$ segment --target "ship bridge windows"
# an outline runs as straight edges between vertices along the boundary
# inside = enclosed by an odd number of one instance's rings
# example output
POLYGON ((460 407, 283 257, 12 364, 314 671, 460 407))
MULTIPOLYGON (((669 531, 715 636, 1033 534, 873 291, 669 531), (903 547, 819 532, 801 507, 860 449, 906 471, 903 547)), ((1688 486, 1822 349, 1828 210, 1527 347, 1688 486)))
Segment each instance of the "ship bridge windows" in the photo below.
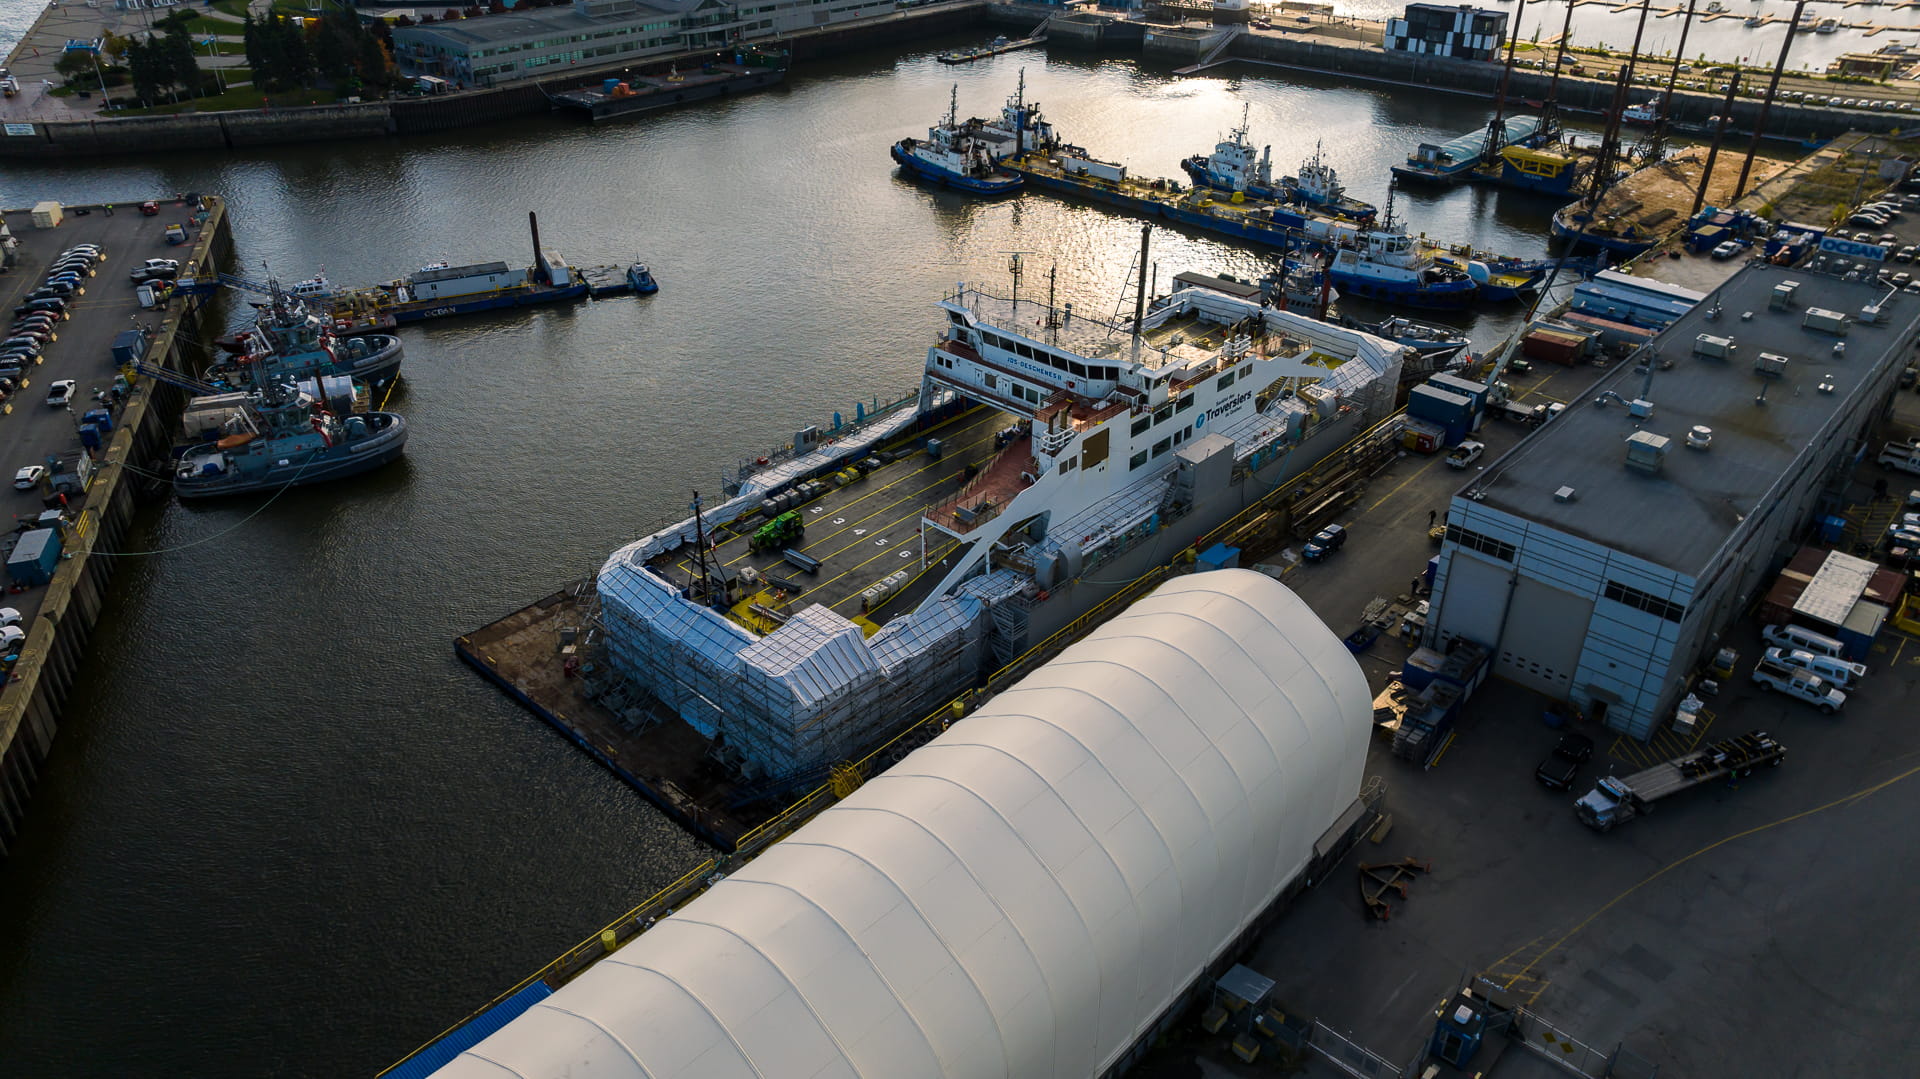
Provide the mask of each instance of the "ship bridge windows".
POLYGON ((1156 425, 1166 421, 1172 416, 1174 410, 1172 405, 1171 404, 1160 407, 1152 415, 1152 422, 1156 425))
POLYGON ((1194 407, 1197 401, 1197 395, 1190 393, 1180 398, 1175 405, 1175 413, 1184 412, 1194 407))
POLYGON ((1230 370, 1221 375, 1216 385, 1216 391, 1225 391, 1233 385, 1237 377, 1238 372, 1234 370, 1230 370))
POLYGON ((1147 432, 1153 424, 1153 417, 1149 415, 1143 415, 1133 421, 1131 428, 1131 435, 1138 436, 1147 432))

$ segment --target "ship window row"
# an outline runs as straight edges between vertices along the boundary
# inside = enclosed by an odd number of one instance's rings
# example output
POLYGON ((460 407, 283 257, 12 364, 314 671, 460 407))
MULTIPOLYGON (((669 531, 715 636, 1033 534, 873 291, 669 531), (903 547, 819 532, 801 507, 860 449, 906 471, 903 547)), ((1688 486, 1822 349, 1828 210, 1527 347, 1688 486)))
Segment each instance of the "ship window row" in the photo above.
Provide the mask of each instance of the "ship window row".
POLYGON ((1148 451, 1142 450, 1132 455, 1130 459, 1130 471, 1137 470, 1145 466, 1149 457, 1148 451))
POLYGON ((1683 621, 1686 607, 1608 579, 1604 591, 1605 598, 1657 616, 1674 623, 1683 621))
POLYGON ((1517 550, 1514 545, 1449 524, 1446 529, 1446 538, 1458 545, 1510 563, 1515 561, 1517 550))
POLYGON ((1118 381, 1120 368, 1108 365, 1088 365, 1076 360, 1068 360, 1043 349, 1038 349, 1024 343, 983 331, 981 335, 986 343, 1035 362, 1046 364, 1060 371, 1079 377, 1099 380, 1118 381))
POLYGON ((1194 407, 1197 402, 1197 396, 1193 394, 1189 394, 1182 397, 1175 405, 1175 413, 1184 412, 1194 407))
POLYGON ((1178 401, 1161 407, 1149 415, 1144 415, 1134 420, 1131 426, 1131 435, 1138 436, 1145 433, 1152 427, 1166 421, 1179 412, 1184 412, 1194 407, 1197 399, 1194 395, 1189 394, 1178 401))
POLYGON ((1231 387, 1236 379, 1238 372, 1234 370, 1230 370, 1221 376, 1217 383, 1216 388, 1217 391, 1224 391, 1231 387))

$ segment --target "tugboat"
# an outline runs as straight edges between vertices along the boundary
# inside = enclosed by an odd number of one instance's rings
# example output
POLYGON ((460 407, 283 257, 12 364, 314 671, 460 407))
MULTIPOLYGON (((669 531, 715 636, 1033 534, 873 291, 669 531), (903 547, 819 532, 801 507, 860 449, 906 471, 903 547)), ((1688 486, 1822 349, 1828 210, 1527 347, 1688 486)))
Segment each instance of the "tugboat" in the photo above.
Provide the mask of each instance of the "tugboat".
POLYGON ((402 415, 375 411, 347 416, 344 420, 291 386, 277 385, 254 391, 236 406, 220 430, 220 437, 185 450, 177 463, 173 482, 177 496, 188 499, 266 492, 357 475, 398 458, 403 450, 408 431, 402 415))
POLYGON ((926 180, 977 194, 994 195, 1013 193, 1023 185, 1022 177, 997 167, 994 154, 973 134, 978 125, 971 121, 964 125, 957 118, 957 83, 952 92, 949 112, 944 122, 929 128, 928 139, 903 138, 891 148, 892 157, 907 171, 926 180))
POLYGON ((1327 272, 1336 286, 1346 295, 1414 307, 1432 309, 1456 309, 1468 307, 1479 298, 1480 286, 1466 272, 1454 267, 1443 265, 1418 250, 1415 239, 1402 231, 1368 231, 1363 238, 1364 248, 1344 247, 1337 250, 1327 272))
POLYGON ((1271 146, 1258 153, 1248 139, 1250 106, 1243 105, 1243 121, 1208 155, 1193 155, 1180 163, 1196 188, 1207 188, 1241 194, 1245 197, 1306 206, 1356 221, 1370 221, 1378 214, 1373 205, 1347 196, 1333 166, 1323 161, 1319 143, 1313 156, 1302 167, 1297 177, 1272 178, 1271 146))
POLYGON ((641 262, 636 262, 627 267, 626 276, 629 285, 636 294, 646 295, 656 293, 659 289, 657 282, 651 274, 647 265, 641 262))
MULTIPOLYGON (((214 342, 229 355, 208 368, 210 380, 254 387, 331 375, 344 375, 377 387, 397 378, 404 353, 401 341, 393 335, 373 334, 343 339, 336 337, 330 320, 307 305, 296 290, 324 281, 317 278, 295 285, 295 291, 283 290, 275 280, 269 280, 270 302, 260 307, 254 326, 214 342)), ((322 304, 326 293, 309 291, 322 304)))
POLYGON ((1658 122, 1660 114, 1658 99, 1653 99, 1641 104, 1628 106, 1621 112, 1621 118, 1624 123, 1649 126, 1658 122))

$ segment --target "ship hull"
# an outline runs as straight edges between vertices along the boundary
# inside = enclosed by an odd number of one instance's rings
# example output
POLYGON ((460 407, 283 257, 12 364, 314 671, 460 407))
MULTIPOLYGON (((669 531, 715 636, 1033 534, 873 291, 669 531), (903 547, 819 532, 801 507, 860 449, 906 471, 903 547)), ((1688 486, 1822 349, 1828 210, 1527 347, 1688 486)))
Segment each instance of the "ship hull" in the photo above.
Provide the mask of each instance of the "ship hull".
POLYGON ((519 307, 574 300, 586 295, 588 286, 582 281, 563 287, 538 286, 471 297, 459 297, 428 301, 416 301, 383 309, 383 313, 391 316, 397 324, 403 325, 435 318, 505 308, 519 307))
POLYGON ((890 148, 891 156, 903 170, 917 179, 935 185, 948 187, 974 194, 989 196, 1011 194, 1023 186, 1023 179, 1017 175, 991 176, 984 178, 964 175, 923 160, 908 152, 899 142, 890 148))
POLYGON ((1583 232, 1578 228, 1567 223, 1562 214, 1556 213, 1552 219, 1551 234, 1556 237, 1570 241, 1576 241, 1578 246, 1595 248, 1629 257, 1641 254, 1655 246, 1654 240, 1632 239, 1590 232, 1583 232))
POLYGON ((316 461, 312 458, 269 467, 266 471, 254 474, 225 473, 209 476, 175 476, 174 492, 183 501, 272 492, 291 486, 305 486, 352 477, 388 464, 402 455, 408 433, 404 418, 392 413, 374 413, 367 415, 390 417, 390 423, 386 429, 364 440, 334 448, 345 452, 324 451, 328 455, 316 461))

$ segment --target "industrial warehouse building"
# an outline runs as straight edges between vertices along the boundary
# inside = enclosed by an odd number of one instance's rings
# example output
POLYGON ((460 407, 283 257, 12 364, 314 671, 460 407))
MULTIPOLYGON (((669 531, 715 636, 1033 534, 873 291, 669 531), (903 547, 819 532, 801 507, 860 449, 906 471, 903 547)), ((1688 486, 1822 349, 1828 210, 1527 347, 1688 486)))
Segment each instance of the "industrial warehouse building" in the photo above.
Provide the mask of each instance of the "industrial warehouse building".
POLYGON ((439 1077, 719 1079, 762 1075, 888 1079, 971 1077, 1087 1079, 1123 1068, 1195 986, 1303 874, 1336 858, 1321 841, 1352 831, 1371 721, 1370 689, 1353 656, 1295 594, 1252 571, 1223 570, 1186 576, 1161 588, 818 817, 446 1065, 439 1077))
POLYGON ((562 74, 569 68, 605 65, 674 53, 721 48, 809 28, 893 12, 894 0, 768 0, 764 3, 733 4, 715 0, 576 0, 572 7, 531 9, 392 29, 396 58, 409 75, 430 75, 451 79, 463 86, 490 86, 562 74))
POLYGON ((1613 729, 1645 739, 1671 715, 1694 668, 1790 555, 1822 498, 1857 461, 1920 331, 1920 298, 1869 283, 1757 264, 1745 268, 1650 344, 1651 365, 1624 364, 1561 416, 1532 434, 1455 496, 1449 507, 1428 632, 1433 644, 1462 637, 1490 646, 1497 674, 1576 706, 1613 729))

